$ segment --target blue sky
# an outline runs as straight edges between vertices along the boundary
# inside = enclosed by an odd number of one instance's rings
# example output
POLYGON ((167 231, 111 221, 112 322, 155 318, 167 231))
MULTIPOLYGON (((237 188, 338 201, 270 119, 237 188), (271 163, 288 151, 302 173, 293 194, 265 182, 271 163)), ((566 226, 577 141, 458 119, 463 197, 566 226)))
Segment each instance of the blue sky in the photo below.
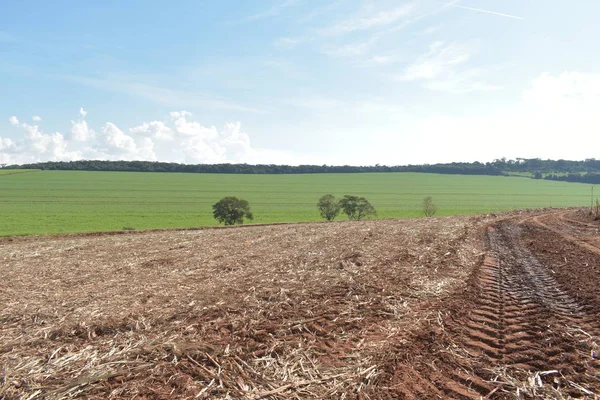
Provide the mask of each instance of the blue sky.
POLYGON ((202 1, 198 0, 144 1, 27 1, 3 0, 0 9, 0 163, 85 159, 137 159, 193 163, 214 162, 349 164, 353 165, 426 163, 524 157, 579 159, 597 157, 600 99, 600 55, 598 49, 600 2, 592 0, 566 1, 517 0, 403 1, 335 0, 202 1))

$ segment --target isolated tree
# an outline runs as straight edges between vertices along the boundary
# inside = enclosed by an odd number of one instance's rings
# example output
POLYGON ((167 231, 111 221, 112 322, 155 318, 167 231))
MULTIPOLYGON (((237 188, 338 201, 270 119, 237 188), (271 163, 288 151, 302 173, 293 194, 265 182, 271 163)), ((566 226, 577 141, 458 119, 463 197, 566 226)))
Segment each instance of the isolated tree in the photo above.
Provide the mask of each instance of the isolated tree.
POLYGON ((434 204, 432 196, 428 196, 423 199, 423 210, 424 214, 426 217, 430 217, 434 215, 437 211, 437 206, 434 204))
POLYGON ((333 221, 340 212, 340 203, 332 194, 328 194, 321 197, 318 202, 317 205, 321 216, 328 221, 333 221))
POLYGON ((340 201, 339 203, 342 210, 348 217, 351 220, 360 220, 371 215, 376 216, 376 210, 369 202, 366 198, 350 195, 345 195, 340 201))
POLYGON ((234 197, 225 197, 212 206, 214 218, 226 225, 243 224, 245 218, 253 221, 253 215, 250 209, 249 203, 245 200, 234 197))

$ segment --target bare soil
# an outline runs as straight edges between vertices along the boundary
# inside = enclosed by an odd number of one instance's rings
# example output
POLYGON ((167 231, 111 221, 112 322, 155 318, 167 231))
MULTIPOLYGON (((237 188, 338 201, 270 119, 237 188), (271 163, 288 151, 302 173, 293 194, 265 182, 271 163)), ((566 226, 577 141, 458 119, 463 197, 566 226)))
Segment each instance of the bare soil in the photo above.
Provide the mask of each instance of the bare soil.
POLYGON ((540 210, 488 215, 398 220, 256 226, 242 228, 131 233, 115 235, 73 235, 0 239, 0 399, 68 398, 155 399, 187 398, 236 399, 478 399, 597 398, 600 391, 600 224, 579 210, 540 210))

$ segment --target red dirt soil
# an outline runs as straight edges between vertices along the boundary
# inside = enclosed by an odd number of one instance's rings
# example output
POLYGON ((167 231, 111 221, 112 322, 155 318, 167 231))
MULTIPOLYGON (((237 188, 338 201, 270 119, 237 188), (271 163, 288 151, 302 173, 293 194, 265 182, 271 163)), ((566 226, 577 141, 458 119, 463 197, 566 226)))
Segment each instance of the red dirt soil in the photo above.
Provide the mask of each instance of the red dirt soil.
POLYGON ((578 210, 541 210, 494 215, 247 227, 240 229, 152 232, 130 235, 79 235, 6 239, 0 242, 0 367, 0 399, 66 398, 161 399, 176 398, 313 399, 538 399, 597 398, 600 391, 600 224, 578 210))

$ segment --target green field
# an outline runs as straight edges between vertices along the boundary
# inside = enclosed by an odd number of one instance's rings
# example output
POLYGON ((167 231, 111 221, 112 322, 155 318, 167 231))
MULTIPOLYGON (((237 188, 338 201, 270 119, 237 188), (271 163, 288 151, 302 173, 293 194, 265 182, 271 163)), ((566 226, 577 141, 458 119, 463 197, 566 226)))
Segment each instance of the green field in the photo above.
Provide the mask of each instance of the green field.
POLYGON ((519 177, 445 175, 413 173, 318 174, 308 175, 239 175, 205 174, 50 171, 38 171, 0 176, 0 235, 11 235, 120 230, 126 227, 138 229, 189 227, 217 224, 212 217, 211 205, 224 196, 231 195, 244 198, 249 201, 255 216, 255 223, 321 220, 316 208, 316 203, 321 195, 329 193, 339 196, 353 194, 367 197, 377 210, 379 218, 416 217, 421 215, 421 202, 424 196, 432 195, 439 208, 438 215, 487 212, 520 208, 578 206, 590 205, 590 186, 584 184, 537 180, 519 177))
POLYGON ((0 176, 5 175, 9 175, 25 173, 37 172, 40 170, 26 169, 19 169, 21 170, 15 169, 10 169, 6 170, 4 169, 0 169, 0 176))

